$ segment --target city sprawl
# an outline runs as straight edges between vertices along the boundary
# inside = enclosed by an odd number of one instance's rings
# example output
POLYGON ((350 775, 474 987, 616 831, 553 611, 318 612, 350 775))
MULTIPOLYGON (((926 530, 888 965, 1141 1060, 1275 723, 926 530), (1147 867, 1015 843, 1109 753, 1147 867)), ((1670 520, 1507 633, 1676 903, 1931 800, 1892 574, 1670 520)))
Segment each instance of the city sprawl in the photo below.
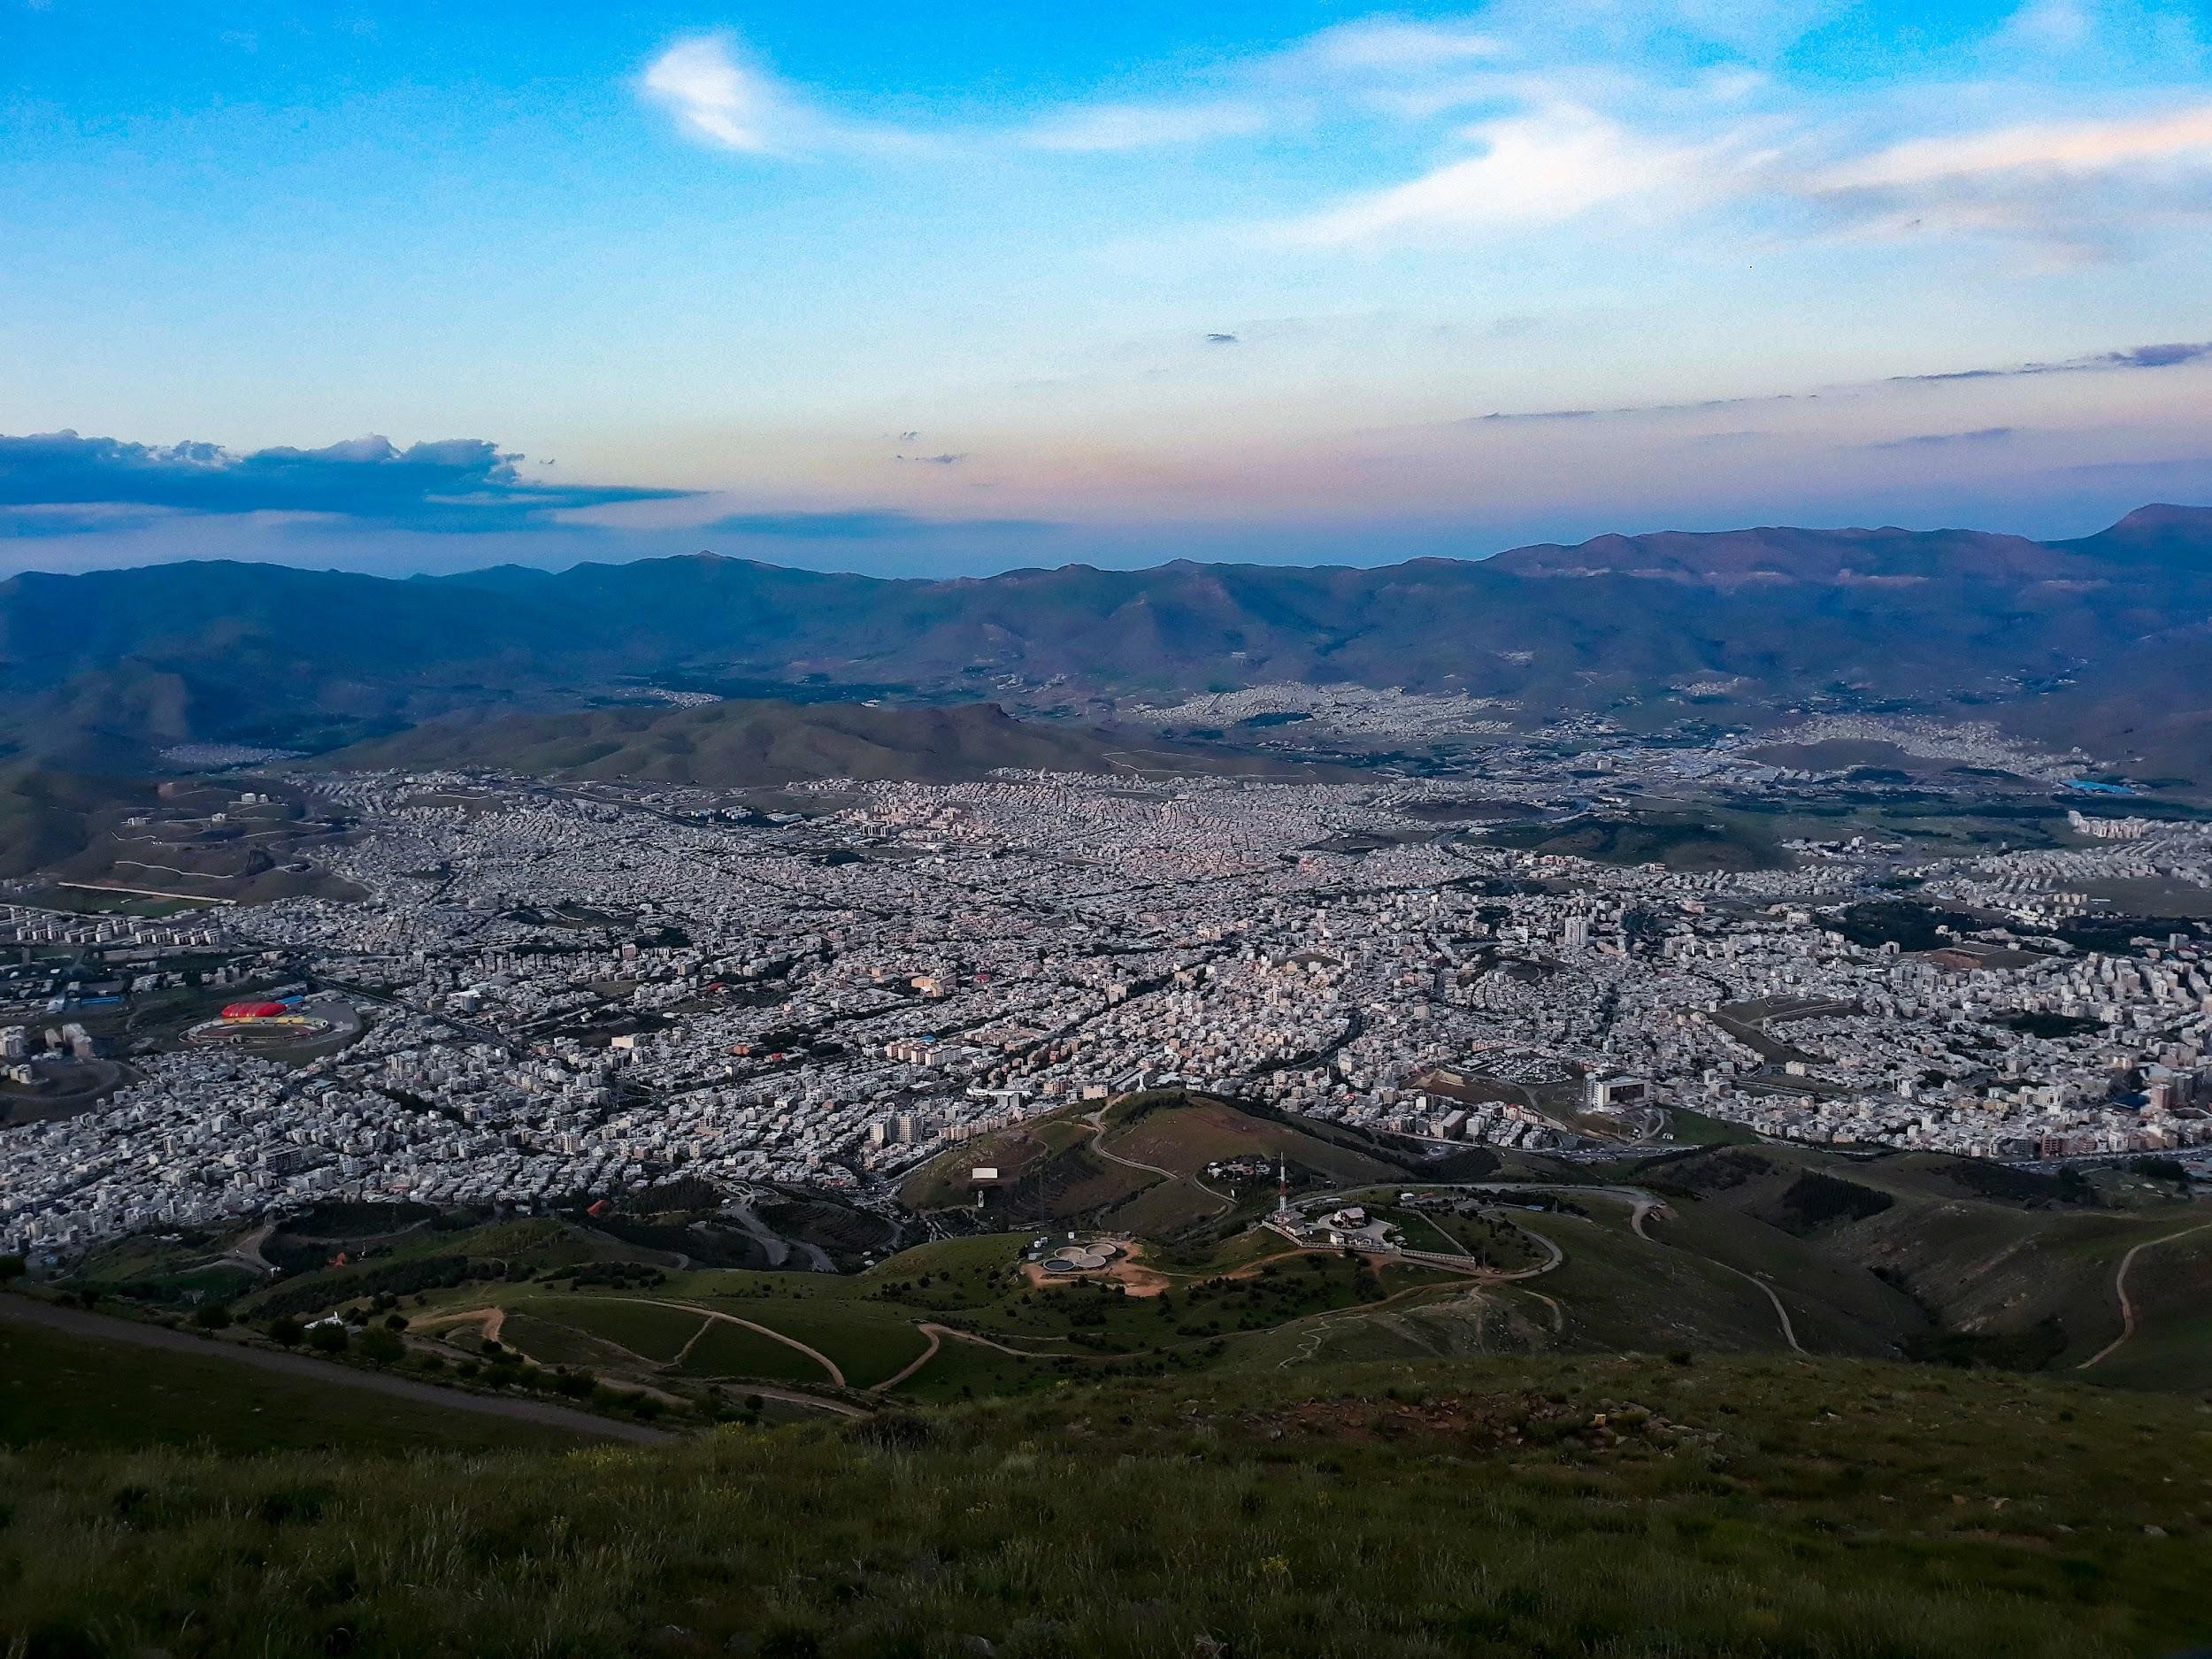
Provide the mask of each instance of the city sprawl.
POLYGON ((2210 1142, 2212 980, 2196 930, 2084 946, 2057 937, 2113 881, 2212 886, 2212 834, 2191 823, 2074 813, 2062 847, 1937 856, 1878 836, 1793 840, 1789 868, 1678 871, 1504 845, 1491 831, 1719 780, 1738 792, 1819 791, 1834 777, 1756 764, 1724 742, 1701 749, 1616 744, 1568 764, 1502 747, 1479 780, 1317 784, 1008 773, 987 784, 801 784, 767 799, 726 791, 438 774, 294 777, 349 833, 324 859, 357 895, 196 909, 155 919, 12 905, 0 928, 14 955, 0 1055, 15 1120, 0 1136, 0 1248, 64 1258, 128 1232, 210 1225, 330 1196, 539 1208, 695 1176, 735 1194, 753 1184, 815 1187, 866 1203, 949 1144, 1061 1105, 1179 1083, 1415 1141, 1586 1152, 1657 1140, 1686 1109, 1776 1138, 2025 1160, 2191 1148, 2210 1142), (1870 938, 1853 918, 1909 898, 1949 921, 1917 949, 1870 938), (190 992, 204 1004, 164 1029, 133 1013, 190 992))

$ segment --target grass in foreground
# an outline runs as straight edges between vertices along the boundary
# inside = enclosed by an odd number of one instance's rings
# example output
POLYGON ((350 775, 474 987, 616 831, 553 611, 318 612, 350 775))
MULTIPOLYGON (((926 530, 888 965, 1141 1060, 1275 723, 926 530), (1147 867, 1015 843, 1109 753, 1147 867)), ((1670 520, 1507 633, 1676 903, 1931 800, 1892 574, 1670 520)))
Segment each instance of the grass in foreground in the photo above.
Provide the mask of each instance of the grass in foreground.
POLYGON ((2212 1525, 2212 1417, 2194 1402, 1872 1363, 1581 1360, 1362 1367, 1177 1385, 1124 1383, 856 1425, 733 1431, 666 1448, 370 1463, 337 1455, 13 1455, 0 1460, 0 1652, 26 1653, 556 1655, 748 1653, 878 1659, 992 1652, 1010 1659, 1153 1655, 2116 1655, 2170 1650, 2207 1635, 2199 1565, 2212 1525))

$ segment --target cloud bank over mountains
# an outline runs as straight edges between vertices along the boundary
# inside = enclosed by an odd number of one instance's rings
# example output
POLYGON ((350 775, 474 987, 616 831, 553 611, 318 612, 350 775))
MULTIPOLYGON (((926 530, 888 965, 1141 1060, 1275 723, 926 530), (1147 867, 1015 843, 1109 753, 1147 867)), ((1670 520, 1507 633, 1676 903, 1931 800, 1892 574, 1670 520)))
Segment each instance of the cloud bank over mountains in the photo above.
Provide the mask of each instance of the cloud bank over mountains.
POLYGON ((516 465, 524 458, 477 438, 419 442, 402 449, 382 436, 368 436, 314 449, 277 447, 239 455, 213 443, 192 441, 164 446, 64 432, 0 438, 0 527, 15 535, 74 534, 89 527, 124 527, 161 512, 211 515, 280 514, 442 533, 509 532, 550 526, 563 512, 636 502, 681 499, 686 491, 630 487, 551 483, 525 479, 516 465))

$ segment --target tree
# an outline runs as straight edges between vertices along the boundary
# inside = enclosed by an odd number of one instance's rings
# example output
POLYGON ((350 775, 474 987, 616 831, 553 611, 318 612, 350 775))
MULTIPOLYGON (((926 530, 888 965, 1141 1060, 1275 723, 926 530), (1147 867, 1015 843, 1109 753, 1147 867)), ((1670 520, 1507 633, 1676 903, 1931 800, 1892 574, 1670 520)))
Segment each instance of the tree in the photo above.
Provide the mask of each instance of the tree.
POLYGON ((371 1326, 363 1332, 356 1345, 358 1354, 375 1363, 388 1364, 398 1363, 404 1356, 404 1344, 396 1331, 383 1326, 371 1326))
POLYGON ((27 1263, 21 1255, 0 1255, 0 1285, 4 1285, 24 1275, 27 1271, 27 1263))
POLYGON ((270 1340, 287 1348, 298 1345, 303 1339, 303 1332, 300 1323, 295 1318, 288 1315, 279 1317, 270 1322, 266 1329, 270 1340))
POLYGON ((334 1356, 344 1353, 349 1347, 349 1338, 343 1325, 334 1323, 319 1323, 308 1328, 305 1333, 307 1344, 320 1352, 334 1356))
POLYGON ((227 1306, 219 1302, 203 1302, 195 1312, 194 1318, 197 1325, 211 1331, 222 1329, 232 1323, 232 1316, 227 1306))

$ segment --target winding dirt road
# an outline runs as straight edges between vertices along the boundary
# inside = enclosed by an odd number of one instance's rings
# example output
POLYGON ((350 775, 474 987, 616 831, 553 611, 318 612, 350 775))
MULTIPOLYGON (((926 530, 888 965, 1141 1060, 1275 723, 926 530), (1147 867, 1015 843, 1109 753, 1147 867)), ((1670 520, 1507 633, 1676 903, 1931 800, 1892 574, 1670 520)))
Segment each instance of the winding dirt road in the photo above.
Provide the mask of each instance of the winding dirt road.
POLYGON ((1105 1129, 1102 1108, 1100 1112, 1092 1114, 1086 1119, 1093 1131, 1089 1148, 1109 1162, 1127 1168, 1161 1176, 1170 1182, 1190 1186, 1214 1201, 1222 1211, 1233 1209, 1235 1200, 1206 1186, 1194 1176, 1187 1176, 1172 1170, 1122 1156, 1108 1149, 1104 1144, 1105 1129))
POLYGON ((2113 1340, 2078 1365, 2077 1370, 2087 1370, 2096 1365, 2118 1349, 2136 1333, 2139 1322, 2138 1313, 2126 1287, 2127 1275, 2138 1255, 2143 1250, 2212 1228, 2212 1223, 2203 1223, 2154 1240, 2145 1240, 2131 1248, 2124 1256, 2116 1271, 2114 1287, 2123 1323, 2123 1330, 2113 1340))
MULTIPOLYGON (((1699 1258, 1748 1281, 1763 1293, 1772 1306, 1787 1346, 1800 1356, 1810 1356, 1797 1338, 1789 1312, 1772 1286, 1758 1276, 1707 1255, 1699 1258)), ((1664 1212, 1663 1202, 1647 1194, 1636 1196, 1631 1217, 1632 1231, 1643 1240, 1663 1249, 1674 1248, 1653 1237, 1646 1229, 1646 1219, 1655 1212, 1664 1212)), ((1630 1193, 1635 1189, 1621 1189, 1630 1193)))
MULTIPOLYGON (((762 1335, 799 1352, 823 1367, 831 1382, 841 1388, 849 1385, 841 1370, 828 1356, 799 1340, 755 1322, 716 1310, 691 1304, 641 1298, 607 1298, 611 1301, 629 1302, 699 1314, 708 1322, 726 1322, 762 1335)), ((704 1324, 670 1364, 680 1365, 708 1326, 704 1324)))

